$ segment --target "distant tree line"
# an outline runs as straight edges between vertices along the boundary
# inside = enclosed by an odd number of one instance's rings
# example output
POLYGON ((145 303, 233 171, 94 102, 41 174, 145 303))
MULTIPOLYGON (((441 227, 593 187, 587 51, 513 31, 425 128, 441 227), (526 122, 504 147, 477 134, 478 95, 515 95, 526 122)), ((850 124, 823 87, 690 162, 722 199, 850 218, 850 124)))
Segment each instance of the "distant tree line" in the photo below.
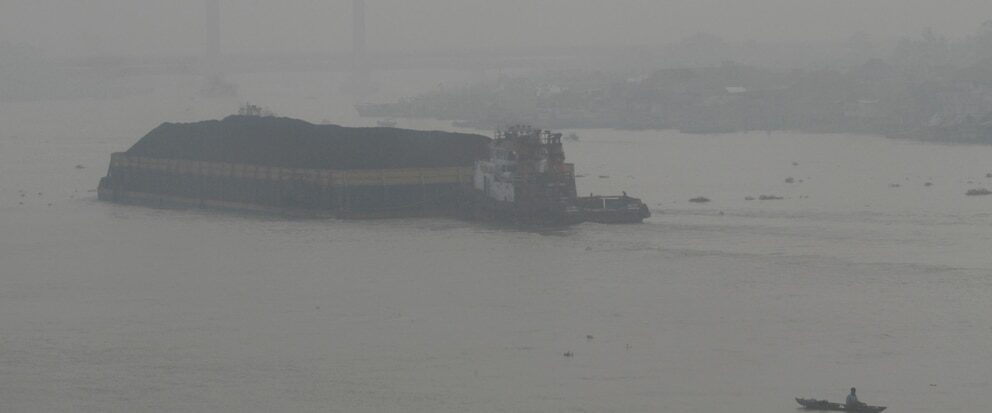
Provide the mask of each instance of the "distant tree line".
MULTIPOLYGON (((992 143, 992 20, 973 35, 952 41, 928 29, 916 37, 902 39, 887 51, 880 53, 869 35, 854 34, 846 44, 851 57, 841 65, 823 65, 799 69, 736 63, 728 60, 718 64, 664 68, 646 71, 561 71, 528 75, 502 76, 494 81, 436 90, 390 103, 358 107, 364 116, 425 117, 456 121, 464 125, 489 129, 501 124, 524 122, 552 128, 674 128, 688 132, 711 133, 756 130, 798 130, 822 132, 874 133, 906 138, 992 143)), ((701 35, 683 41, 708 50, 723 47, 719 39, 701 35)))

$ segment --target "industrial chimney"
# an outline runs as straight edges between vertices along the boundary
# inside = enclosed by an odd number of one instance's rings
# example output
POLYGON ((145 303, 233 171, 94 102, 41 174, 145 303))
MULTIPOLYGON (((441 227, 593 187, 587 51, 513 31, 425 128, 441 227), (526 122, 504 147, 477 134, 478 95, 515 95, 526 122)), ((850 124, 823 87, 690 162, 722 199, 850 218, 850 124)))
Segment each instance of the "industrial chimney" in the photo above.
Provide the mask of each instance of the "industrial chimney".
POLYGON ((366 52, 366 33, 365 10, 365 0, 354 0, 353 5, 353 58, 356 69, 363 66, 366 52))
POLYGON ((372 91, 371 71, 367 57, 366 32, 366 7, 365 0, 353 0, 353 27, 352 74, 350 88, 353 93, 360 99, 372 91))
POLYGON ((206 60, 215 62, 219 59, 221 52, 221 38, 220 5, 220 0, 205 0, 205 18, 206 28, 205 51, 204 49, 206 60))
POLYGON ((229 97, 237 95, 237 86, 225 79, 221 51, 221 11, 220 0, 205 0, 205 13, 204 17, 205 29, 204 55, 202 61, 202 74, 205 78, 205 83, 200 92, 205 97, 229 97))

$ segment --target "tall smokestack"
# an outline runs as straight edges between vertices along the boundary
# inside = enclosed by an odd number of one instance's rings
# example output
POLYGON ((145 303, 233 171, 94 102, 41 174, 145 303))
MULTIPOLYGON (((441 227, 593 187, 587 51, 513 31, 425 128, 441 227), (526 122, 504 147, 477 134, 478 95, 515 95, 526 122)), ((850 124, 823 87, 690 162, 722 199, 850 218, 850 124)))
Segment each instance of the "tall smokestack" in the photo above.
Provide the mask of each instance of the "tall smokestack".
POLYGON ((353 0, 353 37, 352 76, 349 88, 357 98, 362 99, 372 90, 371 74, 370 65, 368 61, 366 46, 366 7, 365 0, 353 0))
POLYGON ((216 61, 221 54, 221 36, 220 5, 220 0, 205 0, 205 17, 206 29, 205 54, 208 60, 216 61))
POLYGON ((228 97, 237 95, 237 85, 229 82, 224 79, 221 44, 221 9, 220 0, 204 0, 205 10, 204 18, 205 32, 204 55, 202 61, 202 73, 205 77, 206 82, 201 91, 202 95, 208 97, 228 97))
POLYGON ((354 0, 353 7, 353 52, 356 63, 362 62, 366 49, 366 33, 365 10, 365 0, 354 0))

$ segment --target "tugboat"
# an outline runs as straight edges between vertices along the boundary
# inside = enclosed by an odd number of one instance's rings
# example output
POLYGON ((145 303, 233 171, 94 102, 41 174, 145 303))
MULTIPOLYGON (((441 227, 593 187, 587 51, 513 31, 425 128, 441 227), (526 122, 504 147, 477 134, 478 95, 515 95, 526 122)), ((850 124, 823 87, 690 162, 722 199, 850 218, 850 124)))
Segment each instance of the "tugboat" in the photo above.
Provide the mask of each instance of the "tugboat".
POLYGON ((506 130, 498 131, 490 146, 490 158, 476 162, 475 167, 473 191, 474 214, 476 219, 528 226, 558 226, 576 224, 584 221, 584 216, 576 204, 576 187, 573 164, 565 163, 565 156, 562 144, 562 134, 533 128, 528 126, 515 126, 506 130))
POLYGON ((620 196, 594 196, 577 198, 577 204, 583 213, 585 221, 609 224, 619 224, 640 223, 651 216, 648 206, 638 198, 629 197, 624 191, 620 196))
POLYGON ((574 165, 566 162, 562 142, 562 134, 525 126, 515 126, 503 131, 498 131, 490 146, 490 155, 488 159, 476 161, 472 201, 475 218, 484 220, 528 226, 556 226, 576 224, 587 221, 606 223, 640 223, 651 214, 646 204, 624 193, 620 196, 601 196, 577 197, 574 165))

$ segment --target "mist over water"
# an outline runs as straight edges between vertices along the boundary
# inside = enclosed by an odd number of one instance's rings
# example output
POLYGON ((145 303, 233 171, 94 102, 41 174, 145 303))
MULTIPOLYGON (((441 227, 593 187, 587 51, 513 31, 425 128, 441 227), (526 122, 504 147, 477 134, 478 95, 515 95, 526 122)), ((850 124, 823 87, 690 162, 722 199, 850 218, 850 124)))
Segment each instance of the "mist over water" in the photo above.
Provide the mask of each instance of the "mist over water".
MULTIPOLYGON (((641 226, 584 225, 548 233, 507 230, 457 220, 423 219, 369 221, 308 220, 196 210, 166 210, 99 203, 92 192, 113 151, 123 150, 162 120, 184 121, 223 116, 237 106, 237 99, 188 99, 196 83, 160 78, 150 95, 123 99, 3 104, 0 188, 0 404, 8 411, 564 411, 793 412, 795 395, 840 400, 855 385, 863 399, 900 412, 974 412, 990 389, 992 259, 988 254, 992 229, 991 198, 963 196, 966 189, 989 186, 991 147, 928 144, 866 136, 763 133, 693 136, 667 131, 580 130, 565 151, 578 168, 580 193, 626 191, 649 202, 655 215, 641 226), (745 201, 762 194, 784 197, 775 201, 745 201), (705 205, 687 202, 698 195, 713 200, 705 205)), ((308 93, 314 77, 262 75, 237 81, 248 86, 244 93, 286 115, 358 125, 374 122, 356 118, 339 96, 308 93)), ((443 122, 399 120, 401 126, 454 130, 443 122)))
MULTIPOLYGON (((774 43, 798 43, 842 40, 860 31, 882 39, 914 35, 929 27, 955 38, 971 34, 992 15, 992 4, 983 0, 883 0, 861 1, 812 0, 754 0, 731 2, 720 0, 621 0, 610 2, 582 0, 500 1, 474 0, 367 0, 370 49, 391 52, 455 50, 480 50, 565 47, 595 45, 645 45, 669 43, 697 33, 709 33, 730 39, 774 43)), ((198 55, 202 50, 203 0, 175 0, 168 2, 120 0, 91 0, 87 2, 42 2, 27 0, 5 0, 0 18, 0 34, 7 41, 29 44, 57 56, 198 55)), ((229 53, 348 51, 351 45, 351 1, 246 1, 222 0, 224 36, 222 46, 229 53)))

